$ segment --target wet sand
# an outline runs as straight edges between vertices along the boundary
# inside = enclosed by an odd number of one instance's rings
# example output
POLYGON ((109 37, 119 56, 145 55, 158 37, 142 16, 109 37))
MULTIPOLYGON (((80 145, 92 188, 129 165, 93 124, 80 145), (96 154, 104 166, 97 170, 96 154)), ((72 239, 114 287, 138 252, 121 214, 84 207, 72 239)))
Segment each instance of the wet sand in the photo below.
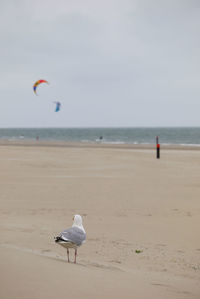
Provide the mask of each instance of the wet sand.
MULTIPOLYGON (((200 240, 199 236, 200 216, 200 149, 193 147, 161 146, 161 159, 157 160, 154 146, 139 146, 92 144, 94 145, 45 142, 16 142, 0 141, 0 179, 1 189, 0 204, 1 208, 0 227, 1 236, 0 247, 1 286, 0 291, 0 298, 5 299, 18 298, 22 299, 67 298, 161 298, 200 298, 200 240), (53 237, 72 224, 73 214, 81 214, 87 234, 87 242, 78 249, 77 264, 67 263, 66 251, 54 243, 53 237)), ((70 255, 72 262, 74 253, 72 249, 70 255)))

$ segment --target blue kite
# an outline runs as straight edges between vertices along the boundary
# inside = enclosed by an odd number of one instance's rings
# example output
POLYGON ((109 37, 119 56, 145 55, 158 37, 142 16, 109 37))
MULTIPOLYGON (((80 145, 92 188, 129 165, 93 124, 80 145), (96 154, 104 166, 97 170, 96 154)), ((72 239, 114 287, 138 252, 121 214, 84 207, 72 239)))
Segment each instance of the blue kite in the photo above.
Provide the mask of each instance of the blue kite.
POLYGON ((56 105, 55 112, 56 112, 60 111, 61 103, 59 102, 54 102, 56 105))

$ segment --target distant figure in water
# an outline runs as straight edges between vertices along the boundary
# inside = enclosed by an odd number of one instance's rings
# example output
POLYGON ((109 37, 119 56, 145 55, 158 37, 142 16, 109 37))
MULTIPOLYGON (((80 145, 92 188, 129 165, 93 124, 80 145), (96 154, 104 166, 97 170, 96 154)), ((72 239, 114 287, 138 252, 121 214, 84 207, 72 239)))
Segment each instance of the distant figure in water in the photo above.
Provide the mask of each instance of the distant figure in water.
POLYGON ((95 142, 99 142, 103 140, 103 136, 101 136, 95 140, 97 141, 95 142))
POLYGON ((38 141, 39 140, 39 136, 36 136, 36 140, 38 141))

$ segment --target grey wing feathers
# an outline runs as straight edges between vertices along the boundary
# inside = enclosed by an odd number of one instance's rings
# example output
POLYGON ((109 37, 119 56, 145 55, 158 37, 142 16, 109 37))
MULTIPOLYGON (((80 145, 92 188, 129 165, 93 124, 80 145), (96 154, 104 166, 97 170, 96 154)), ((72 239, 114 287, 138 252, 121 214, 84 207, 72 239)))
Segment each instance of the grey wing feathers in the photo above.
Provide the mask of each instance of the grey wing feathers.
POLYGON ((80 229, 76 227, 72 227, 68 229, 63 231, 60 235, 60 237, 64 238, 66 240, 76 244, 78 246, 80 246, 86 239, 86 234, 80 229))

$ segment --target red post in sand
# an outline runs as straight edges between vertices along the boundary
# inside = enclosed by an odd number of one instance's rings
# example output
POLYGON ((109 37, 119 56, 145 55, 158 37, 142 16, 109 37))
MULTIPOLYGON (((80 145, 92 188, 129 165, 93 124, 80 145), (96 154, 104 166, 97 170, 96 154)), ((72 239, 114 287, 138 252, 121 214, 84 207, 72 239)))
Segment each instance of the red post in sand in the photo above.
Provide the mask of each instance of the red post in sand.
POLYGON ((156 139, 156 143, 157 153, 157 159, 161 158, 160 157, 160 149, 159 138, 157 135, 156 139))

